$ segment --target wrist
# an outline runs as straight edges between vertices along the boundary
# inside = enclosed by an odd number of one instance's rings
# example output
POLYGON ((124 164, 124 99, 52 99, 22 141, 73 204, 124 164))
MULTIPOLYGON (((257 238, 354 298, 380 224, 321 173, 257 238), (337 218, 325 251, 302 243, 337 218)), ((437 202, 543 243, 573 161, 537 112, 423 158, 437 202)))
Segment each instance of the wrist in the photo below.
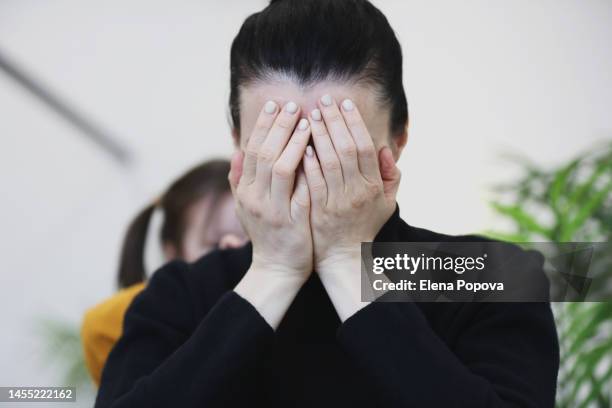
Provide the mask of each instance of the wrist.
POLYGON ((359 244, 354 246, 346 247, 341 250, 336 250, 328 256, 317 262, 317 272, 340 318, 343 322, 359 310, 369 303, 361 301, 361 249, 359 244))
POLYGON ((274 266, 263 269, 252 265, 235 288, 234 291, 250 303, 259 313, 273 329, 277 328, 293 300, 299 291, 305 280, 303 277, 293 274, 287 274, 285 269, 274 266))
POLYGON ((343 322, 370 302, 362 301, 362 285, 361 262, 360 257, 355 255, 338 258, 328 264, 321 267, 317 272, 323 285, 335 308, 341 321, 343 322))
POLYGON ((253 260, 250 267, 243 278, 243 280, 249 275, 248 279, 259 282, 263 285, 274 286, 281 286, 298 290, 307 279, 307 275, 303 271, 278 264, 263 264, 253 260))
POLYGON ((336 273, 339 271, 344 271, 349 270, 355 273, 359 273, 361 266, 361 246, 358 244, 339 249, 332 252, 317 262, 317 270, 318 274, 336 273))
POLYGON ((310 265, 302 265, 304 262, 296 262, 292 263, 291 261, 281 262, 277 259, 272 259, 254 253, 249 271, 253 274, 260 276, 265 279, 288 281, 294 281, 300 285, 306 281, 312 270, 312 261, 310 261, 310 265))

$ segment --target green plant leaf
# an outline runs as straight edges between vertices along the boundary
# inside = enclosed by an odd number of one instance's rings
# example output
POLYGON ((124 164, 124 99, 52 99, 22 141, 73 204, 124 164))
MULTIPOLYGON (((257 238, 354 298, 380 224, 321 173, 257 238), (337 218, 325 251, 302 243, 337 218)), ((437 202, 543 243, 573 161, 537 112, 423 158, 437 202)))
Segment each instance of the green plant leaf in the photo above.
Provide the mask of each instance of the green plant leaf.
POLYGON ((544 237, 550 237, 550 230, 537 222, 534 217, 529 214, 519 206, 513 205, 506 205, 496 202, 492 202, 491 205, 497 212, 510 218, 515 221, 520 230, 523 230, 534 234, 538 234, 544 237))
MULTIPOLYGON (((519 179, 507 183, 498 190, 513 205, 503 205, 496 201, 490 204, 500 216, 513 222, 515 232, 486 231, 486 235, 493 238, 517 242, 527 242, 539 237, 554 242, 590 240, 612 241, 612 141, 596 145, 563 165, 551 170, 539 167, 524 158, 519 158, 515 161, 523 167, 523 174, 519 179), (551 225, 544 225, 537 221, 537 214, 551 214, 555 216, 551 225)), ((612 361, 612 303, 568 303, 552 304, 557 324, 561 351, 561 366, 558 383, 557 407, 610 407, 610 391, 612 387, 612 364, 601 377, 596 375, 596 369, 603 361, 612 361), (582 387, 587 387, 589 391, 586 395, 578 395, 582 387)), ((612 257, 601 259, 598 268, 608 277, 612 270, 612 257)))

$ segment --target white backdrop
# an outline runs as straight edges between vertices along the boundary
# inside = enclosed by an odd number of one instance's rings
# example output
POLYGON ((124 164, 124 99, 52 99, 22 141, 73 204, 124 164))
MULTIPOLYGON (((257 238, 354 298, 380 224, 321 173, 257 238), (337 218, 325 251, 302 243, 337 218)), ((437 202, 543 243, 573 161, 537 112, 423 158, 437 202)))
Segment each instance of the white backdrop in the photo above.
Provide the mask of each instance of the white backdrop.
MULTIPOLYGON (((0 71, 0 182, 2 187, 0 293, 2 332, 0 339, 0 385, 49 385, 57 383, 57 371, 41 362, 40 340, 31 331, 36 318, 50 316, 78 322, 85 308, 112 293, 121 237, 129 218, 173 178, 196 162, 215 156, 229 156, 232 147, 227 117, 229 46, 244 17, 265 5, 265 1, 214 0, 113 0, 84 2, 79 0, 1 0, 0 5, 0 49, 59 94, 108 129, 134 152, 136 161, 130 169, 121 168, 0 71)), ((374 2, 385 12, 397 32, 405 54, 405 81, 411 116, 409 143, 400 162, 404 178, 399 198, 404 218, 412 224, 450 233, 479 232, 494 225, 487 204, 489 186, 515 174, 515 170, 498 160, 499 153, 518 150, 540 164, 556 164, 612 133, 612 2, 601 0, 428 1, 380 0, 374 2)))

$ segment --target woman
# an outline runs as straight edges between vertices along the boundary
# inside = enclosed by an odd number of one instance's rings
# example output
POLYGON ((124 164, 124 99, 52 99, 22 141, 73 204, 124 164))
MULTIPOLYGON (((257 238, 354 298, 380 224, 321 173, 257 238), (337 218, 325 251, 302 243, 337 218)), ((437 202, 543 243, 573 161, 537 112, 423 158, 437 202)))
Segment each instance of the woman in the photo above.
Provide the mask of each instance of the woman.
POLYGON ((137 216, 128 228, 123 245, 118 276, 119 292, 87 311, 82 324, 81 335, 84 350, 85 362, 95 384, 99 385, 102 369, 110 351, 121 334, 125 311, 135 296, 143 290, 147 276, 146 270, 154 270, 159 264, 158 257, 164 262, 177 258, 191 263, 216 247, 223 248, 236 247, 244 244, 244 234, 234 214, 234 206, 227 177, 230 165, 227 160, 212 160, 193 168, 174 182, 156 203, 150 205, 137 216), (153 267, 145 267, 147 263, 158 263, 153 267))
POLYGON ((177 406, 185 407, 270 406, 471 406, 553 406, 559 348, 550 307, 547 303, 517 304, 403 303, 361 302, 360 289, 360 243, 370 241, 470 241, 476 237, 452 237, 409 226, 401 220, 395 201, 400 176, 395 164, 407 140, 407 107, 402 82, 402 52, 394 34, 383 14, 366 0, 278 0, 246 20, 232 45, 230 105, 238 147, 229 176, 240 219, 252 244, 240 249, 213 252, 192 265, 177 262, 164 266, 127 311, 124 334, 112 352, 103 374, 96 407, 177 406))

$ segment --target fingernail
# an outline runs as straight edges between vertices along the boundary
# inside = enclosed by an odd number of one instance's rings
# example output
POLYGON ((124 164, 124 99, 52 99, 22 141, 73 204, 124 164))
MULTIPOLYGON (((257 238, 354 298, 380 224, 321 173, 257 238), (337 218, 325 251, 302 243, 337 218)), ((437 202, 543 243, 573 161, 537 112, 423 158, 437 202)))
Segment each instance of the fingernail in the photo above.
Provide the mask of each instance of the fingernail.
POLYGON ((308 145, 306 148, 306 155, 309 157, 313 157, 314 153, 314 151, 312 147, 313 146, 308 145))
POLYGON ((331 96, 329 95, 324 95, 321 99, 321 103, 325 106, 331 106, 333 102, 333 100, 331 96))
POLYGON ((285 106, 287 112, 293 114, 297 112, 298 108, 297 104, 293 102, 289 102, 288 104, 287 102, 286 108, 285 106))
POLYGON ((264 107, 265 112, 269 114, 273 114, 276 110, 277 106, 275 102, 271 101, 266 102, 266 103, 264 107))
POLYGON ((306 130, 308 128, 309 124, 308 120, 304 118, 303 118, 299 121, 298 125, 298 129, 304 131, 302 130, 306 130))
POLYGON ((321 121, 322 119, 321 113, 319 109, 315 109, 311 112, 311 116, 313 120, 317 121, 321 121))
POLYGON ((351 99, 346 99, 342 102, 342 106, 345 111, 352 111, 354 108, 354 104, 351 99))

